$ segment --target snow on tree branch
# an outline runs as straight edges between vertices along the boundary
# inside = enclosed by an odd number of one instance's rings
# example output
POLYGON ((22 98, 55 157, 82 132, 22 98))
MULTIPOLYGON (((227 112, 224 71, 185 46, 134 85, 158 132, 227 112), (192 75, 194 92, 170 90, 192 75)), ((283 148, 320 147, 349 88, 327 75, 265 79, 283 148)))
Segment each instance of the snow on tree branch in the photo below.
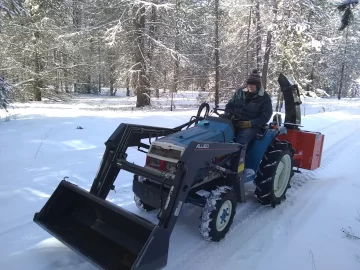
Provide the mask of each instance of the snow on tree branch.
POLYGON ((28 13, 24 7, 23 6, 23 1, 21 0, 0 0, 0 11, 2 10, 6 12, 12 19, 14 15, 19 15, 24 14, 28 15, 28 13))

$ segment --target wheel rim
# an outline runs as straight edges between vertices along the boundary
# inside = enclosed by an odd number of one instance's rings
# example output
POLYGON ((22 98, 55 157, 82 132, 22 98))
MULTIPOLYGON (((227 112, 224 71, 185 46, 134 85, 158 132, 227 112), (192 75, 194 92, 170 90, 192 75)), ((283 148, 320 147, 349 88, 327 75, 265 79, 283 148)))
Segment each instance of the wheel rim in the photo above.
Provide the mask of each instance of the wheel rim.
POLYGON ((223 231, 229 222, 232 210, 232 204, 230 200, 226 200, 222 205, 218 213, 216 223, 216 227, 218 231, 223 231))
POLYGON ((278 164, 274 180, 274 192, 275 196, 279 198, 284 192, 285 191, 288 184, 289 179, 292 167, 291 164, 291 157, 287 154, 283 156, 278 164))

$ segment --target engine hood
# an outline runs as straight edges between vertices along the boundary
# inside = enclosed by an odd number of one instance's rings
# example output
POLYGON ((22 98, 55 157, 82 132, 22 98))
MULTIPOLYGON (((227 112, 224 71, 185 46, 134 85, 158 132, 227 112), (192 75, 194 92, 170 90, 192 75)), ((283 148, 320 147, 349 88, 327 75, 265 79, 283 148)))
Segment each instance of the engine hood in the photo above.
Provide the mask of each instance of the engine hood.
POLYGON ((177 145, 181 147, 185 147, 193 141, 206 142, 231 142, 234 137, 234 129, 231 122, 229 120, 217 117, 207 117, 207 118, 198 123, 198 125, 194 127, 180 131, 157 140, 157 141, 161 142, 166 143, 177 145))

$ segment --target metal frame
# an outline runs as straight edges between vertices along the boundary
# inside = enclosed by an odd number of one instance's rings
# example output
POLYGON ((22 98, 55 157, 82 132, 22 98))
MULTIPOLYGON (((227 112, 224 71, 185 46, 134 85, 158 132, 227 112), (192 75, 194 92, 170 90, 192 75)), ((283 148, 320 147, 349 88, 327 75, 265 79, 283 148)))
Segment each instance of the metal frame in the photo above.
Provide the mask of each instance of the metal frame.
MULTIPOLYGON (((239 164, 241 144, 233 143, 193 142, 188 145, 177 164, 177 169, 173 183, 168 193, 167 199, 164 206, 159 215, 159 225, 172 231, 181 208, 182 204, 186 202, 188 193, 192 186, 198 170, 204 168, 211 168, 222 172, 227 175, 228 180, 232 185, 238 196, 238 201, 245 201, 244 189, 241 185, 242 182, 238 179, 237 166, 239 164), (211 159, 223 155, 230 155, 231 163, 231 168, 229 169, 211 163, 211 159)), ((96 177, 90 190, 90 194, 105 200, 110 190, 114 189, 114 183, 121 169, 127 171, 136 175, 155 180, 162 183, 167 181, 166 175, 126 161, 127 154, 126 153, 128 147, 136 146, 148 148, 148 146, 140 142, 143 139, 164 136, 180 131, 182 127, 187 126, 189 122, 173 129, 125 124, 121 124, 110 137, 106 143, 106 149, 96 177)))
MULTIPOLYGON (((101 198, 96 194, 87 192, 83 189, 65 180, 61 181, 58 187, 44 206, 33 218, 36 223, 63 243, 91 262, 96 266, 105 269, 113 269, 121 262, 119 256, 124 254, 124 261, 129 256, 132 266, 126 269, 136 270, 160 269, 167 264, 169 240, 183 205, 187 199, 189 191, 199 168, 211 167, 211 159, 223 155, 234 155, 232 159, 235 168, 236 163, 234 157, 238 157, 242 146, 234 143, 219 143, 191 142, 186 149, 178 162, 176 175, 165 202, 158 216, 159 221, 156 225, 101 198), (99 249, 91 247, 86 247, 86 239, 93 237, 98 237, 99 249), (135 238, 140 237, 133 227, 143 227, 140 240, 135 238), (125 242, 128 251, 123 253, 122 248, 125 242), (111 241, 116 243, 109 247, 105 245, 111 241), (122 254, 113 255, 115 248, 122 254), (72 228, 79 230, 76 235, 72 228), (108 253, 113 246, 113 253, 108 253), (134 237, 134 242, 129 239, 134 237), (131 254, 137 254, 133 258, 131 254), (89 236, 85 236, 87 231, 89 236)), ((143 167, 130 163, 123 159, 118 159, 115 163, 105 160, 104 164, 112 164, 108 166, 101 166, 104 178, 97 179, 102 189, 97 190, 98 194, 105 195, 106 188, 112 185, 120 169, 148 177, 158 177, 161 181, 163 176, 143 167)), ((239 198, 244 199, 243 187, 237 179, 236 170, 225 170, 239 198)), ((135 140, 126 143, 120 145, 131 145, 135 140)), ((116 152, 124 157, 125 152, 116 152)), ((215 169, 222 170, 222 167, 214 166, 215 169)), ((111 157, 117 157, 113 152, 111 157)))
POLYGON ((151 138, 156 138, 164 136, 180 131, 185 127, 197 122, 203 118, 198 117, 184 124, 174 128, 168 128, 151 126, 128 124, 121 123, 105 143, 106 148, 96 175, 90 190, 90 193, 100 198, 105 199, 110 191, 114 189, 113 185, 119 172, 120 172, 121 166, 116 166, 118 160, 126 161, 127 156, 126 152, 129 147, 137 146, 139 151, 147 153, 139 148, 149 149, 150 145, 142 143, 141 140, 145 139, 149 139, 149 144, 151 144, 151 138))
MULTIPOLYGON (((171 231, 177 220, 171 219, 171 215, 174 211, 174 206, 177 205, 177 216, 182 205, 186 201, 188 193, 199 169, 204 168, 211 168, 226 174, 237 195, 239 203, 245 201, 245 194, 243 183, 237 173, 237 167, 239 163, 240 156, 241 144, 231 143, 194 142, 188 145, 177 164, 177 170, 173 181, 173 185, 169 191, 166 203, 158 216, 159 220, 159 226, 164 223, 164 229, 170 226, 171 231), (221 164, 215 165, 210 162, 214 157, 231 154, 231 169, 222 167, 221 164)), ((179 131, 195 122, 199 121, 199 117, 190 121, 182 125, 171 129, 159 127, 128 124, 120 124, 106 142, 106 149, 101 162, 96 176, 89 193, 101 199, 106 199, 110 191, 115 188, 114 183, 121 169, 143 177, 156 180, 158 182, 164 183, 167 179, 166 175, 154 171, 126 161, 127 156, 126 152, 129 147, 137 146, 138 149, 143 148, 149 149, 150 146, 141 142, 141 140, 155 138, 168 135, 179 131)), ((194 200, 190 200, 198 205, 194 200)))

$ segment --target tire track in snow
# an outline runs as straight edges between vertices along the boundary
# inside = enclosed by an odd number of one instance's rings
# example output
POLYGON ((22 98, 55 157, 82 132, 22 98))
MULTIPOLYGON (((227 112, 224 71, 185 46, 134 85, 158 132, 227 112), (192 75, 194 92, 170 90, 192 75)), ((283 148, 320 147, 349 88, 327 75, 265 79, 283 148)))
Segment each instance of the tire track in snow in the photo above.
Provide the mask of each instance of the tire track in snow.
MULTIPOLYGON (((243 258, 246 263, 250 263, 243 269, 249 269, 256 266, 245 260, 253 255, 262 251, 267 244, 268 239, 257 239, 263 243, 252 244, 251 241, 254 235, 258 235, 261 230, 266 228, 267 224, 272 222, 273 219, 278 217, 285 213, 287 209, 293 205, 298 193, 305 183, 318 179, 320 173, 327 168, 336 157, 336 152, 343 151, 351 146, 352 138, 357 138, 357 134, 360 132, 360 128, 356 128, 339 140, 336 141, 323 152, 321 167, 314 171, 306 171, 301 174, 296 174, 292 180, 292 188, 288 190, 287 199, 273 210, 268 206, 264 206, 254 201, 248 201, 244 204, 238 204, 237 211, 232 225, 227 236, 220 243, 214 243, 206 241, 200 238, 196 239, 192 247, 187 243, 185 251, 178 247, 174 248, 172 244, 169 251, 169 265, 164 269, 196 269, 200 267, 212 269, 222 268, 222 263, 215 266, 213 262, 217 262, 223 261, 223 258, 229 259, 239 257, 240 262, 243 258), (211 263, 205 264, 211 256, 211 263), (238 252, 231 256, 234 250, 238 252), (171 256, 174 253, 179 256, 171 256), (219 261, 213 258, 219 258, 219 261)), ((336 126, 339 122, 328 125, 327 129, 336 126)), ((182 233, 174 230, 173 234, 176 233, 182 233)))
MULTIPOLYGON (((320 127, 319 130, 320 131, 323 133, 324 133, 324 131, 329 129, 339 124, 340 121, 336 121, 336 122, 331 123, 324 126, 325 127, 320 127)), ((305 128, 304 130, 306 130, 305 128)))
POLYGON ((27 216, 22 216, 19 222, 16 223, 16 225, 12 225, 11 227, 7 227, 7 228, 1 230, 0 232, 0 236, 5 235, 12 232, 13 231, 15 231, 21 228, 30 225, 28 224, 32 224, 33 220, 32 222, 33 215, 25 215, 27 216))
MULTIPOLYGON (((325 166, 321 166, 316 172, 323 171, 333 160, 336 156, 336 153, 340 152, 347 148, 351 147, 354 140, 351 138, 355 137, 358 138, 358 134, 360 133, 360 127, 359 127, 344 137, 340 140, 340 143, 336 142, 326 150, 326 154, 324 158, 322 159, 322 163, 325 166)), ((315 172, 316 171, 312 172, 309 172, 314 174, 315 172)), ((356 124, 360 124, 360 123, 356 123, 356 124)))

